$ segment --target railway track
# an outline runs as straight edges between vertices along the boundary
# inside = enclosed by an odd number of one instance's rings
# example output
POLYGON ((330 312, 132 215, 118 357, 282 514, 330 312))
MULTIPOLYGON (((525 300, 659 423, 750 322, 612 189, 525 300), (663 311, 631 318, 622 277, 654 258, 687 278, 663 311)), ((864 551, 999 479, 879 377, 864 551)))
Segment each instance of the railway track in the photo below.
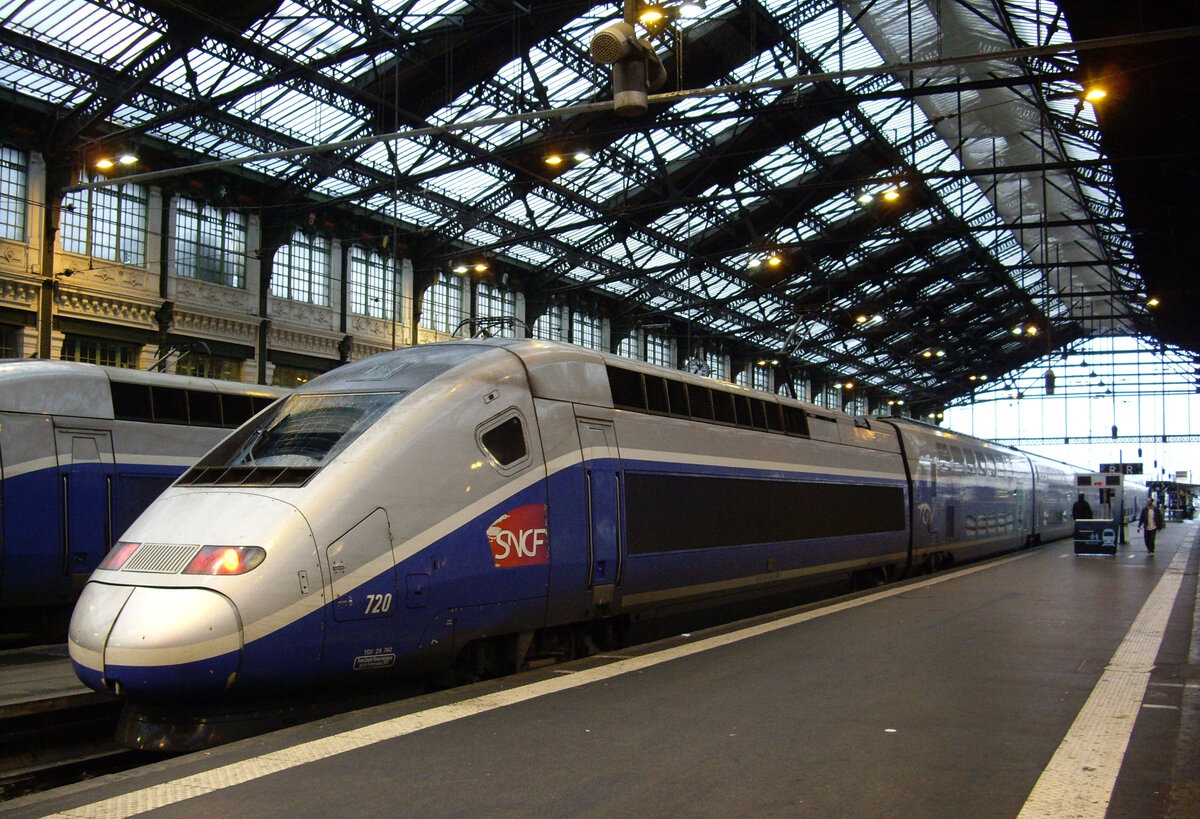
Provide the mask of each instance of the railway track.
POLYGON ((90 693, 65 696, 11 705, 0 706, 0 801, 137 766, 157 757, 119 747, 114 740, 115 728, 122 704, 114 698, 99 694, 90 693))

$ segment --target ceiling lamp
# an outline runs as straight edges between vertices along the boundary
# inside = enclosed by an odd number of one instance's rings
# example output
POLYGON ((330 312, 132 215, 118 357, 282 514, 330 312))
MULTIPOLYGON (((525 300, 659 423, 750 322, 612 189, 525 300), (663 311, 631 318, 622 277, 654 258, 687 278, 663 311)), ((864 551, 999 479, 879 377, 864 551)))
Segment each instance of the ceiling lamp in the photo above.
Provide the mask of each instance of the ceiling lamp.
POLYGON ((856 201, 863 205, 868 205, 874 200, 874 196, 869 192, 864 192, 856 197, 856 201))
POLYGON ((1157 307, 1161 303, 1159 299, 1155 296, 1151 296, 1146 303, 1148 307, 1157 307))
POLYGON ((94 166, 101 171, 108 171, 119 165, 124 167, 128 167, 138 163, 139 158, 135 152, 123 147, 113 151, 111 154, 100 157, 94 162, 94 166))
POLYGON ((685 18, 691 18, 698 17, 705 9, 705 0, 685 0, 681 4, 679 8, 680 15, 685 18))
POLYGON ((767 260, 768 265, 773 266, 778 266, 782 264, 783 260, 781 256, 777 253, 771 255, 767 260))
POLYGON ((547 165, 556 166, 562 164, 564 160, 561 154, 555 153, 545 155, 544 161, 547 165))
POLYGON ((900 191, 897 187, 893 187, 886 190, 883 194, 883 198, 888 201, 894 201, 899 199, 901 195, 900 191))
POLYGON ((1088 101, 1093 103, 1107 97, 1107 91, 1099 87, 1094 87, 1086 91, 1083 98, 1088 101))

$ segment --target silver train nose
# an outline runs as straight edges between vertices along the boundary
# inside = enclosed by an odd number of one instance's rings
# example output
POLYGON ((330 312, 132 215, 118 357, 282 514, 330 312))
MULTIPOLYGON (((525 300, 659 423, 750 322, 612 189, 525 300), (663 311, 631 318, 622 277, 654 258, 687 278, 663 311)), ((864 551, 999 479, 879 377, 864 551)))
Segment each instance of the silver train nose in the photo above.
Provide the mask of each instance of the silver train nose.
POLYGON ((228 598, 212 590, 193 588, 162 588, 117 586, 93 581, 87 584, 72 616, 68 642, 71 659, 80 667, 100 676, 107 691, 150 699, 181 695, 198 696, 217 694, 233 683, 240 665, 244 638, 237 609, 228 598))

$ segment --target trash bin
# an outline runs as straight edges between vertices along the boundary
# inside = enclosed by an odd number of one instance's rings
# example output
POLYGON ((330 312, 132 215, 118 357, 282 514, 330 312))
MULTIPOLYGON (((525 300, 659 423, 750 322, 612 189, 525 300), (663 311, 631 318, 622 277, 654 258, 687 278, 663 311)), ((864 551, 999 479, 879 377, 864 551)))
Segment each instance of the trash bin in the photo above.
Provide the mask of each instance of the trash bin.
POLYGON ((1118 530, 1112 519, 1076 519, 1074 533, 1074 548, 1076 554, 1085 555, 1107 555, 1112 556, 1116 554, 1118 539, 1118 530))

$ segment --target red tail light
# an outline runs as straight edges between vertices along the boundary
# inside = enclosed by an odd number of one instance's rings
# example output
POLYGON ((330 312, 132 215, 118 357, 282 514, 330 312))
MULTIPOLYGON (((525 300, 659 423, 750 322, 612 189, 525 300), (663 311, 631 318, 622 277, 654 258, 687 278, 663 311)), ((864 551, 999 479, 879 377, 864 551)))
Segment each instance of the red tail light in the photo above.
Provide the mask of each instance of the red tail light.
POLYGON ((214 575, 237 575, 245 573, 257 567, 265 558, 265 550, 259 547, 249 546, 204 546, 184 571, 185 574, 214 575))
POLYGON ((118 541, 98 566, 99 569, 113 570, 114 571, 119 570, 138 548, 141 544, 138 542, 124 542, 118 541))

